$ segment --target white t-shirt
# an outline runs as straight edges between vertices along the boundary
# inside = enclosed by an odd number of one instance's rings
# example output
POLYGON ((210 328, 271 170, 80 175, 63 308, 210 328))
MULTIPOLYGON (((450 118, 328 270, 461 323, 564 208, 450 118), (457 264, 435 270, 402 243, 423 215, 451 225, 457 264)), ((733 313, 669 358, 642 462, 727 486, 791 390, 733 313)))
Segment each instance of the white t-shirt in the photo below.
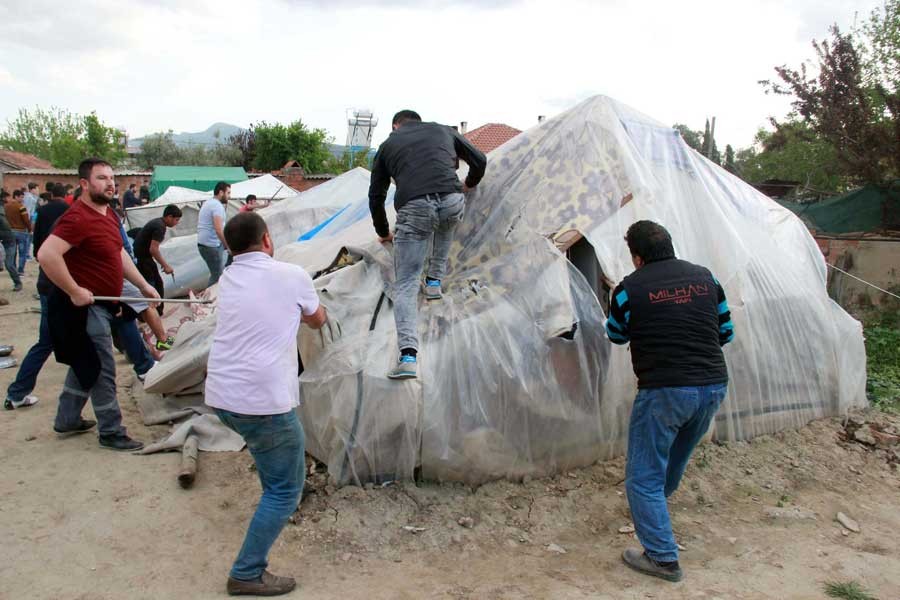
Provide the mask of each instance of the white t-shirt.
POLYGON ((300 266, 277 261, 262 252, 252 252, 238 255, 219 281, 216 328, 208 360, 205 388, 205 403, 210 406, 241 414, 254 415, 282 414, 299 405, 298 358, 296 339, 302 315, 311 315, 317 311, 320 303, 311 278, 300 266))
POLYGON ((223 244, 216 234, 213 218, 217 216, 221 218, 223 227, 226 219, 226 211, 225 206, 215 197, 204 201, 198 216, 197 243, 204 246, 215 247, 219 247, 223 244))

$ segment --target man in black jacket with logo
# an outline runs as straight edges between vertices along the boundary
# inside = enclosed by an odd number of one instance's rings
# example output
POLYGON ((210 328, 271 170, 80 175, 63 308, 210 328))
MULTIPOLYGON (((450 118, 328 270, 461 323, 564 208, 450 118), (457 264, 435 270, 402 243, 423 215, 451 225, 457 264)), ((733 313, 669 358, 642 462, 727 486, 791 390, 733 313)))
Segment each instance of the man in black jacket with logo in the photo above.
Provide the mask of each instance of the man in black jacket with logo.
POLYGON ((627 549, 622 558, 631 569, 671 581, 679 581, 683 575, 678 562, 678 548, 672 530, 666 500, 677 488, 694 448, 705 434, 727 392, 728 373, 722 347, 733 339, 734 332, 723 288, 708 269, 676 258, 671 238, 666 229, 652 221, 638 221, 628 228, 626 239, 636 271, 625 278, 613 292, 606 329, 610 341, 619 345, 630 342, 633 367, 638 380, 638 393, 635 399, 630 420, 626 470, 626 491, 637 535, 645 550, 627 549))
POLYGON ((392 121, 393 131, 377 152, 373 162, 369 196, 370 209, 377 234, 381 243, 393 241, 395 270, 394 311, 400 354, 397 366, 387 374, 391 379, 409 379, 417 377, 418 338, 417 333, 417 298, 427 247, 432 243, 432 251, 425 275, 425 299, 438 301, 442 296, 441 281, 446 272, 447 262, 455 228, 462 221, 465 204, 464 193, 475 187, 483 177, 486 166, 486 156, 452 128, 435 123, 422 123, 420 115, 410 110, 397 112, 392 121), (393 205, 397 211, 396 234, 390 232, 384 205, 391 178, 395 181, 397 187, 393 205), (464 184, 460 182, 456 172, 459 158, 469 165, 469 171, 464 184))

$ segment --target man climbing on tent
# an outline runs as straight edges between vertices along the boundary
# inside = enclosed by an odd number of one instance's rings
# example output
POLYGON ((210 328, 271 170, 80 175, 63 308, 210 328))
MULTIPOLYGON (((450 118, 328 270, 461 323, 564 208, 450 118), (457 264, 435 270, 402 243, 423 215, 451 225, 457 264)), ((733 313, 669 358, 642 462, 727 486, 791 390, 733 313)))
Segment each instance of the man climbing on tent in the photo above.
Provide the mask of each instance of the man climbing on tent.
POLYGON ((637 571, 671 581, 680 581, 683 574, 678 562, 678 547, 672 531, 666 499, 677 489, 692 452, 707 430, 726 394, 728 375, 722 347, 733 339, 734 331, 724 290, 708 269, 676 258, 671 237, 665 228, 651 221, 638 221, 628 228, 626 240, 636 271, 624 279, 613 292, 606 329, 610 341, 621 345, 630 342, 633 367, 638 380, 638 392, 631 412, 626 467, 626 491, 637 535, 645 550, 628 549, 621 555, 626 565, 637 571))
POLYGON ((263 493, 227 582, 228 594, 272 596, 290 592, 296 585, 293 578, 276 576, 266 571, 268 553, 289 517, 297 509, 305 480, 304 431, 294 410, 299 404, 297 334, 301 321, 318 330, 329 320, 309 275, 299 266, 273 260, 274 246, 264 220, 253 212, 239 213, 226 224, 224 234, 235 259, 221 280, 217 306, 218 318, 208 361, 208 372, 205 385, 205 403, 214 408, 222 423, 243 437, 254 460, 263 489, 263 493))
POLYGON ((377 235, 382 243, 393 241, 395 274, 394 295, 394 312, 400 352, 397 366, 388 373, 390 379, 409 379, 417 377, 418 338, 417 333, 417 297, 427 248, 432 244, 432 252, 425 275, 424 293, 427 300, 439 300, 442 296, 441 282, 446 272, 449 252, 455 228, 462 220, 465 204, 464 194, 476 186, 485 174, 486 156, 452 128, 435 123, 424 123, 416 112, 404 109, 395 115, 392 122, 392 132, 374 156, 369 194, 370 210, 377 235), (390 231, 384 204, 392 177, 397 187, 393 205, 397 211, 396 234, 390 231), (456 172, 459 157, 470 166, 465 183, 460 182, 456 172))

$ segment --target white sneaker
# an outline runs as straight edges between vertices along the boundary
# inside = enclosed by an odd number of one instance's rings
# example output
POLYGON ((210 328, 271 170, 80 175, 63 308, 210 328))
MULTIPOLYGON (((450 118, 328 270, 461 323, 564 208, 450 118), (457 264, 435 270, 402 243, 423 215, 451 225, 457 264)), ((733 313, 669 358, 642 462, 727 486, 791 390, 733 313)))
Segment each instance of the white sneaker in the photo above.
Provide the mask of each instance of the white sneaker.
POLYGON ((9 398, 5 399, 4 408, 10 410, 29 407, 35 405, 39 400, 37 396, 33 395, 26 395, 21 401, 14 401, 9 398))
POLYGON ((145 373, 141 374, 136 374, 137 379, 143 383, 145 379, 146 375, 149 371, 150 370, 158 364, 158 361, 154 361, 153 364, 150 369, 148 369, 145 373))

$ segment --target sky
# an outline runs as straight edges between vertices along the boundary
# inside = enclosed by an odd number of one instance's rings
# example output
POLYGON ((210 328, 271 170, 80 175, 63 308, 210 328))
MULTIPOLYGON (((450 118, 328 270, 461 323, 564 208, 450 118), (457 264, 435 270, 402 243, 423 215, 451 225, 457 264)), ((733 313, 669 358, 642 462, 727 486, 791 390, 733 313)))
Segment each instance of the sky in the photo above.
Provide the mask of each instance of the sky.
POLYGON ((106 124, 125 129, 132 138, 159 131, 201 131, 217 121, 245 127, 259 121, 286 123, 300 118, 309 126, 326 129, 340 144, 346 140, 348 108, 369 108, 380 120, 373 139, 377 144, 389 134, 392 114, 409 107, 428 120, 454 125, 466 120, 470 129, 492 121, 526 129, 535 125, 540 114, 551 117, 598 93, 613 97, 666 124, 683 123, 702 131, 706 117, 715 116, 718 148, 749 146, 757 129, 790 110, 787 98, 766 95, 758 80, 773 78, 775 65, 796 66, 814 56, 810 41, 826 37, 833 22, 846 30, 880 4, 879 0, 758 0, 754 2, 639 0, 283 0, 82 0, 75 2, 40 0, 0 0, 0 128, 22 108, 58 106, 83 115, 94 110, 106 124))

